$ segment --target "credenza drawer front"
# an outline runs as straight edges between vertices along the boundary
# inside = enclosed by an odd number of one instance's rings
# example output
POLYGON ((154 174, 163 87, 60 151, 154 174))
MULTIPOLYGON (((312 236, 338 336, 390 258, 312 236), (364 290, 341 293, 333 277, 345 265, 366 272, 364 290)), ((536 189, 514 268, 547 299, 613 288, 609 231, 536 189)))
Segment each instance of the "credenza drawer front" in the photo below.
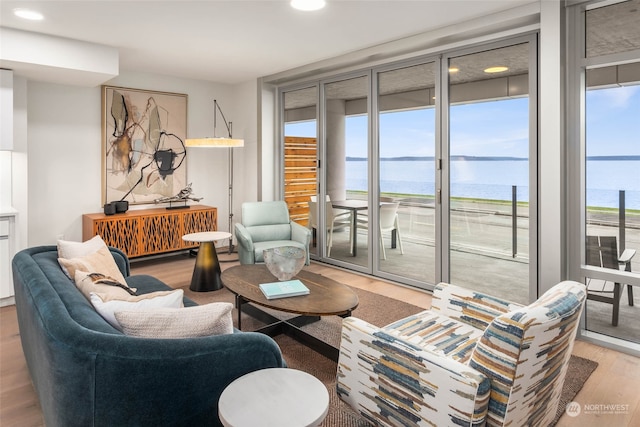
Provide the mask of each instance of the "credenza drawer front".
POLYGON ((194 243, 183 241, 182 236, 190 233, 217 230, 217 209, 212 207, 195 205, 187 209, 171 210, 162 208, 139 210, 130 210, 125 213, 112 215, 107 215, 100 213, 83 215, 83 240, 87 240, 99 234, 107 244, 125 252, 130 258, 187 249, 198 246, 194 243))

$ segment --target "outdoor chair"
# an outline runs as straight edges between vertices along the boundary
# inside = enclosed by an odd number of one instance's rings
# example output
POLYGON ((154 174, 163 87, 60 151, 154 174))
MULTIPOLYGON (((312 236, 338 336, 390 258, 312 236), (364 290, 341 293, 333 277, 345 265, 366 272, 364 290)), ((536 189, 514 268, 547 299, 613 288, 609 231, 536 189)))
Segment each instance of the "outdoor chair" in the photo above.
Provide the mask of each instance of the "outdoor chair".
POLYGON ((355 317, 346 318, 343 322, 337 374, 337 390, 339 397, 370 422, 379 426, 482 426, 547 426, 555 417, 571 353, 586 295, 584 283, 564 281, 551 288, 532 304, 524 306, 457 286, 441 283, 434 290, 431 309, 402 319, 384 327, 377 327, 355 317))
MULTIPOLYGON (((618 251, 617 238, 614 236, 586 236, 586 264, 593 266, 618 270, 622 268, 626 271, 631 271, 631 260, 634 256, 636 251, 632 249, 627 249, 618 257, 618 251)), ((613 308, 612 317, 612 325, 617 327, 619 319, 620 303, 624 284, 594 279, 587 279, 587 299, 600 302, 612 304, 613 308)), ((627 285, 628 306, 634 306, 633 286, 627 285)))
MULTIPOLYGON (((333 208, 334 215, 337 217, 341 216, 346 215, 350 216, 351 214, 352 213, 346 210, 333 208)), ((311 197, 310 195, 310 201, 315 202, 317 202, 317 197, 316 195, 312 195, 311 197)), ((331 199, 329 194, 325 195, 325 201, 331 202, 331 199)))
MULTIPOLYGON (((333 242, 333 234, 334 230, 350 227, 350 212, 337 213, 333 208, 330 200, 325 201, 325 202, 325 217, 327 234, 326 239, 327 253, 327 257, 330 257, 331 250, 333 242)), ((312 230, 313 234, 313 242, 315 247, 316 238, 316 231, 319 227, 319 213, 317 201, 309 201, 309 226, 312 230)), ((351 238, 350 243, 351 246, 351 238)))
POLYGON ((277 247, 292 246, 304 249, 306 254, 306 265, 310 264, 308 247, 310 243, 311 233, 309 229, 295 222, 290 220, 287 204, 283 201, 270 201, 266 202, 246 202, 242 204, 242 223, 236 223, 235 228, 238 245, 239 260, 241 264, 252 264, 264 262, 263 250, 277 247))
MULTIPOLYGON (((400 253, 404 254, 400 230, 398 223, 398 216, 397 212, 399 207, 399 202, 388 203, 390 202, 385 202, 380 205, 379 216, 379 241, 382 258, 386 261, 386 251, 384 245, 383 233, 391 233, 391 238, 392 242, 391 247, 395 248, 396 241, 400 248, 400 253)), ((369 225, 369 216, 360 217, 359 215, 357 227, 366 229, 369 225)))

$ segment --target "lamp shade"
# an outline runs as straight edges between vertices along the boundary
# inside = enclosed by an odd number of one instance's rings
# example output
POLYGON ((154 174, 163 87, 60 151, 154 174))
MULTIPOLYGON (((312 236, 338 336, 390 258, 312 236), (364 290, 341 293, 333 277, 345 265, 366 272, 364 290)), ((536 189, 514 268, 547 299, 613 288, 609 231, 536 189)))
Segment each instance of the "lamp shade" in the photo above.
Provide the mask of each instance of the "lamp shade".
POLYGON ((206 138, 186 139, 185 142, 186 147, 244 147, 244 140, 240 139, 217 137, 213 137, 211 138, 206 138))

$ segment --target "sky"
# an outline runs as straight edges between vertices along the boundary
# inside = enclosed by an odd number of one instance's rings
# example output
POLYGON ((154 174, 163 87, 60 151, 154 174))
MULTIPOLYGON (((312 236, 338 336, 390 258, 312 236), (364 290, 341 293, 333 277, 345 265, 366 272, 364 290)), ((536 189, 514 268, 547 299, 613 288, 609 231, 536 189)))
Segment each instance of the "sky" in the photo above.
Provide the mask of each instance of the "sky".
POLYGON ((586 121, 587 125, 586 144, 588 156, 617 155, 640 155, 640 86, 627 86, 614 88, 588 91, 586 99, 586 121))
MULTIPOLYGON (((452 155, 528 157, 529 144, 528 97, 504 100, 456 105, 450 109, 450 150, 452 155)), ((587 129, 587 156, 616 155, 640 155, 640 85, 589 90, 586 97, 587 129)), ((417 156, 433 156, 435 151, 435 109, 426 109, 387 113, 383 113, 380 118, 380 157, 417 156)), ((346 123, 347 157, 367 157, 367 116, 362 116, 348 117, 346 123)), ((287 135, 315 137, 315 121, 287 125, 287 135)))

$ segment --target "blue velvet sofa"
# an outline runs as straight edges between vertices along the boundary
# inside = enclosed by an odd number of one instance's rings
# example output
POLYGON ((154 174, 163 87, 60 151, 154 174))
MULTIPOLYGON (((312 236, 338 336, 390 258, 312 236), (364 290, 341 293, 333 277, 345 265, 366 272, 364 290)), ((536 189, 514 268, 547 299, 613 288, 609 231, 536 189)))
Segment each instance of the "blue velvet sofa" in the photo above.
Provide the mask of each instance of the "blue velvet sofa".
MULTIPOLYGON (((40 401, 45 422, 48 427, 65 426, 183 426, 220 425, 217 407, 220 394, 227 385, 241 375, 264 368, 285 367, 278 344, 264 334, 236 331, 228 335, 182 339, 152 339, 129 337, 109 325, 93 308, 58 265, 56 246, 41 246, 20 251, 12 261, 15 295, 21 340, 29 371, 40 401)), ((148 275, 130 276, 129 262, 125 254, 111 247, 111 252, 129 285, 142 293, 169 289, 164 283, 148 275)), ((185 306, 197 305, 185 297, 185 306)))

